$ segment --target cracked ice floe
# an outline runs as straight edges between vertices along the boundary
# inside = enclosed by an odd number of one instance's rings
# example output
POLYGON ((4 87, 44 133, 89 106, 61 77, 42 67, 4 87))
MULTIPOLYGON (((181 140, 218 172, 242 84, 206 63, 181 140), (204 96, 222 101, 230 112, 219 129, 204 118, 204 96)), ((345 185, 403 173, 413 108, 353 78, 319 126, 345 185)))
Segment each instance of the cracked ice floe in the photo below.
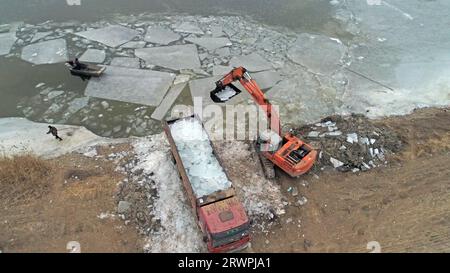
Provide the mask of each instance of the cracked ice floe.
POLYGON ((36 64, 52 64, 67 61, 67 54, 66 41, 63 39, 56 39, 37 43, 26 46, 22 49, 22 53, 21 58, 26 61, 36 64))
POLYGON ((80 61, 94 63, 103 63, 106 57, 106 54, 104 50, 94 49, 87 49, 79 59, 80 61))
POLYGON ((234 68, 231 66, 227 66, 217 65, 213 67, 213 76, 223 76, 231 71, 234 68))
POLYGON ((145 41, 131 41, 127 43, 126 43, 121 46, 121 48, 129 48, 134 49, 141 48, 145 47, 146 43, 145 41))
POLYGON ((17 39, 17 38, 14 33, 1 33, 0 36, 0 56, 5 55, 10 53, 12 47, 17 39))
POLYGON ((148 42, 165 45, 178 40, 182 37, 180 35, 176 33, 169 29, 161 27, 154 27, 150 26, 147 30, 144 40, 148 42))
POLYGON ((213 37, 220 37, 225 36, 225 33, 223 31, 223 27, 219 26, 211 26, 210 29, 212 38, 213 37))
POLYGON ((197 25, 191 22, 184 22, 180 24, 175 28, 175 31, 183 33, 189 33, 203 35, 204 33, 197 25))
POLYGON ((281 76, 279 72, 272 70, 268 71, 264 71, 262 72, 252 73, 251 75, 255 80, 261 89, 267 89, 272 87, 276 84, 281 81, 281 76))
POLYGON ((117 66, 131 68, 140 68, 140 62, 139 58, 127 57, 115 57, 117 58, 113 58, 110 65, 113 66, 117 66))
POLYGON ((336 96, 335 90, 319 84, 315 78, 309 73, 300 70, 294 75, 281 81, 268 91, 266 93, 267 98, 275 105, 280 105, 281 119, 287 123, 296 123, 298 124, 314 122, 323 117, 334 113, 335 107, 338 103, 336 96))
POLYGON ((50 31, 47 32, 38 32, 34 35, 32 41, 31 39, 31 43, 33 43, 43 38, 48 36, 49 35, 53 33, 50 31))
POLYGON ((273 68, 271 64, 265 59, 258 54, 256 53, 252 53, 248 55, 237 56, 233 57, 230 61, 230 65, 234 67, 238 67, 241 66, 245 67, 248 71, 253 72, 268 70, 273 68))
POLYGON ((189 44, 191 45, 179 45, 158 47, 137 49, 135 51, 135 55, 140 58, 144 60, 146 64, 150 64, 168 68, 173 70, 188 69, 200 68, 201 65, 199 60, 198 53, 197 49, 195 45, 189 44))
POLYGON ((232 42, 227 38, 187 38, 186 41, 196 44, 208 50, 209 51, 214 51, 214 50, 232 45, 232 42))
POLYGON ((186 170, 194 192, 197 198, 207 195, 220 190, 225 190, 232 186, 222 167, 218 161, 213 151, 210 141, 206 132, 203 128, 201 123, 195 118, 180 120, 170 125, 172 135, 175 142, 184 166, 186 170))
POLYGON ((165 94, 175 78, 174 74, 156 71, 137 69, 133 69, 108 65, 102 77, 90 79, 87 88, 86 86, 85 95, 90 96, 126 102, 155 106, 159 105, 165 94))
POLYGON ((303 34, 298 35, 297 39, 293 45, 289 49, 286 56, 292 61, 305 67, 315 73, 329 75, 338 69, 341 61, 346 51, 346 47, 342 44, 325 36, 307 34, 303 33, 303 34))
POLYGON ((123 26, 117 25, 112 25, 110 26, 98 29, 89 30, 81 32, 75 33, 75 34, 90 40, 96 41, 104 44, 111 47, 116 47, 121 45, 131 40, 140 34, 135 30, 123 26))
MULTIPOLYGON (((187 83, 185 82, 181 82, 183 83, 174 84, 167 93, 166 95, 160 104, 151 115, 152 118, 158 120, 162 120, 170 108, 183 90, 186 87, 187 83)), ((174 82, 175 83, 176 79, 174 82)))
POLYGON ((88 105, 89 101, 89 97, 83 97, 81 98, 77 98, 68 103, 70 104, 69 105, 67 109, 66 113, 73 114, 77 112, 88 105))
POLYGON ((160 221, 161 228, 150 235, 144 249, 147 252, 163 252, 167 253, 180 252, 202 252, 206 251, 204 243, 202 243, 201 234, 195 222, 195 216, 190 207, 183 189, 176 166, 172 162, 170 148, 163 133, 149 137, 137 139, 133 142, 133 147, 138 159, 138 163, 135 169, 142 169, 154 182, 158 193, 155 199, 151 214, 160 221))

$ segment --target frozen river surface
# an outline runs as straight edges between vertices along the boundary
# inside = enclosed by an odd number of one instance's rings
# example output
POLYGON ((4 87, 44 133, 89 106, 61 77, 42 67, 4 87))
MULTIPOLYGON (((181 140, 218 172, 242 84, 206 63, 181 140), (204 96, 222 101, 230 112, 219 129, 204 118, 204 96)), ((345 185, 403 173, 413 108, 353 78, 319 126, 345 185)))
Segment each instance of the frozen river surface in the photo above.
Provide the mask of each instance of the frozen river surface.
MULTIPOLYGON (((204 15, 189 15, 174 13, 145 13, 109 15, 98 21, 81 22, 73 21, 1 22, 0 29, 0 116, 23 116, 39 122, 82 125, 103 136, 145 135, 161 131, 159 121, 151 118, 165 116, 160 110, 179 104, 192 105, 193 95, 202 96, 205 105, 211 104, 207 91, 221 75, 234 66, 243 65, 251 71, 273 103, 279 105, 283 123, 302 124, 312 122, 331 114, 363 113, 371 117, 407 113, 417 107, 450 105, 450 2, 443 0, 430 1, 382 0, 337 0, 333 1, 301 1, 299 13, 315 11, 323 20, 300 21, 297 28, 269 25, 246 16, 204 15), (108 66, 104 77, 98 80, 81 79, 70 75, 62 63, 67 59, 75 57, 108 66), (175 85, 185 84, 182 91, 168 92, 175 85), (157 115, 153 111, 164 102, 157 115)), ((248 103, 248 94, 242 92, 231 103, 248 103)))

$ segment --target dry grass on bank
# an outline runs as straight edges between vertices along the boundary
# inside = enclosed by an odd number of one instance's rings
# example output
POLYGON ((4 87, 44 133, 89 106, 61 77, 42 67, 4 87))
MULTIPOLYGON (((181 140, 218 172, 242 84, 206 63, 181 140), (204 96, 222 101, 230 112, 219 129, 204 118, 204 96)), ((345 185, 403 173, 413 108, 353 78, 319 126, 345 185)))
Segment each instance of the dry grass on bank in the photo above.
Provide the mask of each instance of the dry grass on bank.
POLYGON ((19 201, 25 200, 29 198, 39 198, 49 190, 50 182, 50 178, 53 166, 49 162, 32 155, 22 155, 10 158, 6 157, 0 157, 0 197, 1 203, 5 203, 11 205, 19 201))

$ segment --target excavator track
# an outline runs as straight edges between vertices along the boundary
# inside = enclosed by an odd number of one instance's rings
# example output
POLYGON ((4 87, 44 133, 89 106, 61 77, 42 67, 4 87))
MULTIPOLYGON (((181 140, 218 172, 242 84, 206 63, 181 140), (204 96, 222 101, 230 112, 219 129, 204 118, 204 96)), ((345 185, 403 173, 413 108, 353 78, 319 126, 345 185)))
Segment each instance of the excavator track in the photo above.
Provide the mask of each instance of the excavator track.
POLYGON ((266 178, 269 179, 275 179, 275 167, 273 163, 262 154, 259 150, 258 144, 255 141, 255 145, 254 147, 255 151, 258 155, 259 159, 261 163, 262 168, 266 178))

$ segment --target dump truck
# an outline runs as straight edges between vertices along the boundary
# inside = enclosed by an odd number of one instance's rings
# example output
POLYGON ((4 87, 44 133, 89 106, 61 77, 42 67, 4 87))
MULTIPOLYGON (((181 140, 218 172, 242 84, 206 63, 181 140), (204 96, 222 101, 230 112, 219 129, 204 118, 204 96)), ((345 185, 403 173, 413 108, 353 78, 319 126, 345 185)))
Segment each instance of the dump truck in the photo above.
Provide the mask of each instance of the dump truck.
POLYGON ((206 244, 209 252, 215 253, 240 251, 246 248, 250 242, 250 221, 242 204, 237 197, 232 183, 227 174, 201 121, 195 114, 187 117, 163 121, 163 128, 170 144, 172 154, 183 185, 198 225, 204 235, 203 240, 206 244))

